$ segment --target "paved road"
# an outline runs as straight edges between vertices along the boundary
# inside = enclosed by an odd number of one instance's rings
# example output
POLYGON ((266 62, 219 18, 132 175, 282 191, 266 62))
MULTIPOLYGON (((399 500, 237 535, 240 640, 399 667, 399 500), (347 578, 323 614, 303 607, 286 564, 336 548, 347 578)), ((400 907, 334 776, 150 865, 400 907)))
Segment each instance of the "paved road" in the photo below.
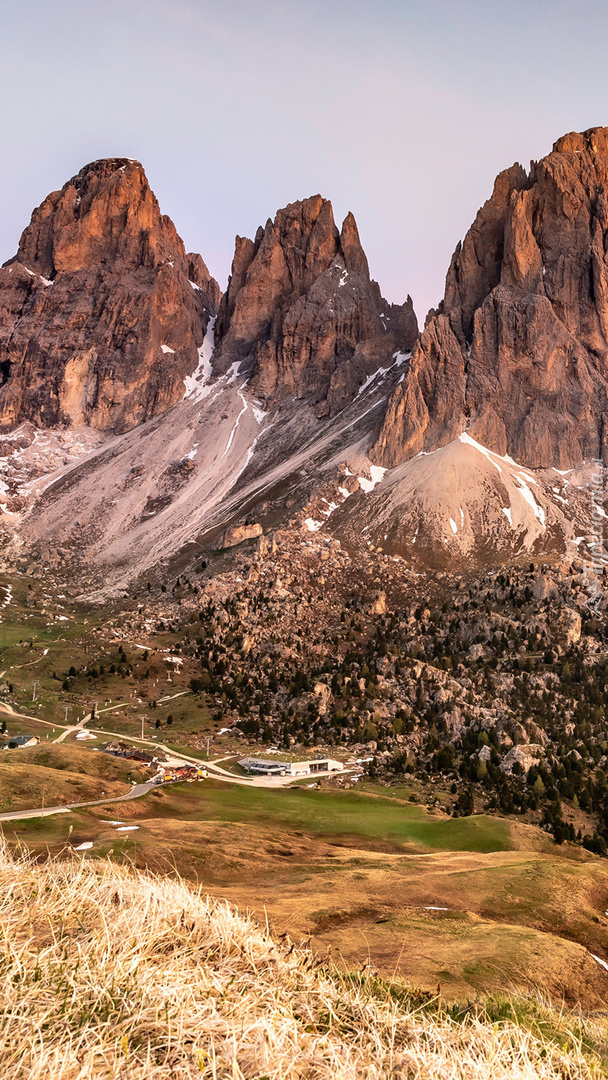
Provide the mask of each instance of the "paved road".
POLYGON ((132 800, 146 794, 154 785, 151 780, 142 784, 135 785, 128 793, 117 797, 100 799, 88 802, 72 803, 67 806, 49 807, 9 812, 0 814, 0 821, 9 820, 19 820, 56 815, 60 813, 66 813, 80 808, 132 800))
MULTIPOLYGON (((163 750, 169 757, 200 768, 206 768, 211 778, 216 780, 243 786, 271 789, 279 789, 294 783, 294 778, 290 776, 258 776, 248 777, 235 775, 220 767, 221 762, 229 759, 226 755, 213 761, 206 761, 178 752, 159 742, 121 734, 120 739, 128 741, 147 749, 163 750)), ((0 814, 0 821, 31 818, 66 812, 73 809, 113 802, 126 801, 136 798, 146 793, 152 785, 151 781, 135 786, 128 794, 111 799, 106 799, 57 807, 40 808, 4 814, 0 814)), ((56 727, 60 725, 18 713, 10 706, 0 703, 0 711, 25 719, 35 719, 39 722, 56 727)), ((96 735, 111 739, 116 738, 116 733, 90 727, 85 729, 96 735)), ((81 725, 91 718, 89 713, 76 727, 71 726, 64 730, 58 741, 62 741, 72 731, 81 729, 81 725)), ((119 705, 110 708, 119 708, 124 706, 119 705)))

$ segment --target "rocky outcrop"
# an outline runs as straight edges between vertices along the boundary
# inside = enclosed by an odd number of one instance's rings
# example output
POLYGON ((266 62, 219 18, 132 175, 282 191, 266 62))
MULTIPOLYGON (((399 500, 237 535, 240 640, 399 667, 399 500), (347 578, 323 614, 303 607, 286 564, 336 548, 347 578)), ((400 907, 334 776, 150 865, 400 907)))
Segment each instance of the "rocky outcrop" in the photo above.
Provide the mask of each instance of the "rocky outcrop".
POLYGON ((253 390, 265 401, 275 403, 290 396, 314 403, 318 416, 334 414, 353 398, 366 377, 396 352, 411 349, 417 337, 417 324, 410 297, 402 306, 387 304, 371 277, 352 213, 347 216, 340 232, 335 225, 331 204, 318 195, 280 209, 274 220, 259 228, 254 241, 237 237, 231 277, 220 307, 216 328, 217 350, 213 365, 225 370, 236 361, 249 365, 253 390))
POLYGON ((601 128, 562 137, 547 157, 531 166, 529 175, 517 164, 498 176, 493 193, 455 253, 446 280, 445 296, 438 311, 430 313, 426 328, 414 350, 408 374, 395 391, 377 435, 372 459, 389 467, 419 452, 447 443, 464 430, 495 453, 508 454, 527 466, 569 468, 596 456, 608 461, 608 429, 604 420, 608 407, 608 129, 601 128))
POLYGON ((49 195, 33 214, 14 259, 0 270, 0 427, 9 428, 27 419, 39 425, 86 424, 101 430, 124 430, 165 410, 184 395, 183 378, 195 370, 208 319, 216 312, 221 292, 199 255, 188 255, 170 219, 161 214, 140 163, 126 159, 105 159, 86 166, 60 190, 49 195))
POLYGON ((230 527, 222 532, 214 543, 214 548, 218 550, 232 547, 242 543, 247 540, 263 536, 263 529, 260 523, 253 523, 230 527))

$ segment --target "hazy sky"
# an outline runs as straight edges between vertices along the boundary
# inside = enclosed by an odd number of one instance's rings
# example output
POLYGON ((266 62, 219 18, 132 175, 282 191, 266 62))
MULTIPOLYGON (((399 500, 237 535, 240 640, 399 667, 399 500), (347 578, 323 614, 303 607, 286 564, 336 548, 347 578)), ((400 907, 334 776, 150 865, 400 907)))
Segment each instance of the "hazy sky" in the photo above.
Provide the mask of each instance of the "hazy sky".
POLYGON ((92 159, 112 155, 141 159, 164 212, 172 217, 189 250, 199 251, 224 288, 231 261, 235 234, 248 235, 285 203, 319 192, 332 200, 339 223, 349 209, 355 213, 372 272, 389 300, 400 301, 411 292, 421 322, 428 307, 440 298, 451 253, 491 191, 495 173, 513 163, 543 156, 562 133, 608 123, 608 4, 601 0, 265 0, 0 0, 0 109, 4 161, 0 176, 0 262, 12 255, 34 206, 92 159))

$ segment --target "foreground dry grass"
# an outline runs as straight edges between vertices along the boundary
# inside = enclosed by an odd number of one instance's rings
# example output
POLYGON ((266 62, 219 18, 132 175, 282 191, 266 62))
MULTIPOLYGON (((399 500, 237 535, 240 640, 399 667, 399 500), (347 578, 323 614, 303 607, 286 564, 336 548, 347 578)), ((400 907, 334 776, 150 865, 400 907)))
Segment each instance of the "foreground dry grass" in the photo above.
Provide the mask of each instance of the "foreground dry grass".
POLYGON ((384 1078, 408 1080, 581 1078, 606 1075, 589 1057, 566 1016, 551 1019, 557 1037, 535 1035, 509 1020, 491 1023, 487 1015, 473 1010, 458 1021, 436 1005, 429 1007, 370 978, 353 977, 317 967, 313 955, 277 940, 224 902, 211 900, 177 880, 151 877, 107 861, 52 861, 40 866, 27 857, 15 862, 4 845, 0 850, 2 976, 0 1074, 4 1078, 67 1080, 165 1078, 350 1080, 384 1078))

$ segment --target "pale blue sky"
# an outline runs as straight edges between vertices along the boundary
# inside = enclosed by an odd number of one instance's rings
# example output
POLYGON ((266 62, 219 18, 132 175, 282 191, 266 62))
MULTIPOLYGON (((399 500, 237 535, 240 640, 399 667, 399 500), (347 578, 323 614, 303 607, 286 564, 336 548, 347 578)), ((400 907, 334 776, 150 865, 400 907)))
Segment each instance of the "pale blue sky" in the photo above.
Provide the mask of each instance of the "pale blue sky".
POLYGON ((189 250, 199 250, 224 287, 237 234, 248 235, 285 203, 319 192, 332 200, 338 220, 353 210, 373 272, 388 299, 399 302, 410 291, 421 323, 428 306, 439 301, 451 253, 491 190, 496 172, 518 160, 525 165, 548 152, 554 140, 566 131, 608 124, 608 6, 604 0, 425 0, 139 0, 0 0, 0 112, 4 154, 0 180, 0 261, 10 257, 35 205, 93 158, 120 154, 141 159, 164 212, 172 217, 189 250))

